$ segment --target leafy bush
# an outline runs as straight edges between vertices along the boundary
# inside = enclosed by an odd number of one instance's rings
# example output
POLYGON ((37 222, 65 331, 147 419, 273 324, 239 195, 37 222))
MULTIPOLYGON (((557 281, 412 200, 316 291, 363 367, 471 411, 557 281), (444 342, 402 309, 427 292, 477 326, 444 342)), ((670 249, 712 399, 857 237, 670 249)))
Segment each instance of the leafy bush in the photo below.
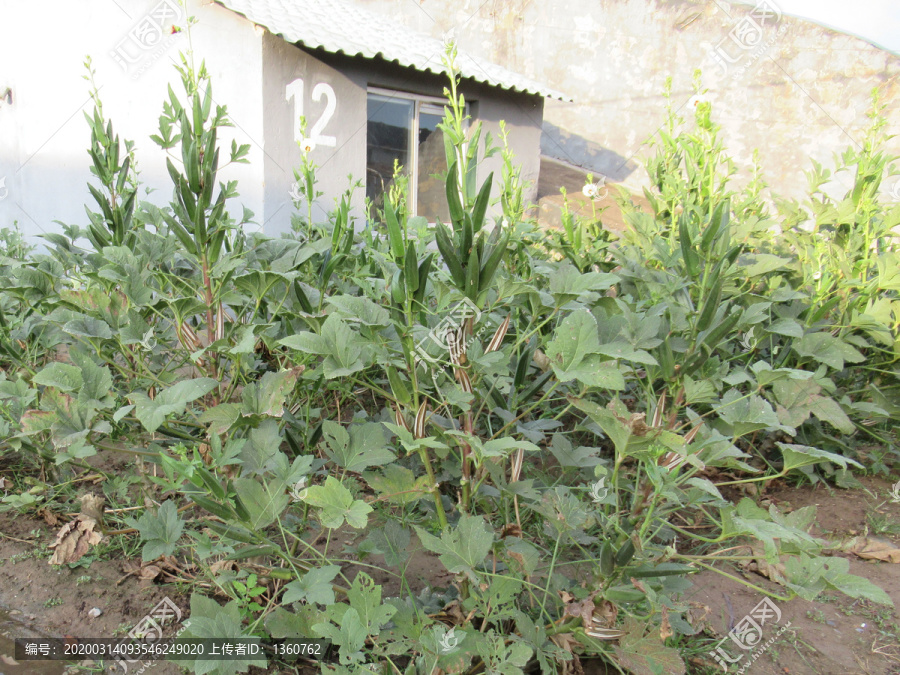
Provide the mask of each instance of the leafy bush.
MULTIPOLYGON (((879 108, 863 150, 842 157, 855 185, 840 203, 819 192, 826 174, 817 166, 810 205, 780 204, 781 224, 768 214, 759 179, 737 193, 709 103, 699 103, 692 125, 671 112, 656 155, 648 161, 650 214, 620 198, 630 227, 617 242, 601 238, 598 221, 567 218, 564 229, 547 238, 523 218, 522 182, 503 137, 502 192, 494 198, 492 175, 476 185, 477 155, 495 151, 476 125, 464 135, 464 102, 452 77, 442 130, 448 140, 446 186, 451 222, 432 226, 405 213, 403 189, 387 196, 379 227, 354 228, 350 189, 325 223, 304 222, 295 235, 276 240, 243 231, 252 214, 233 217, 225 205, 238 186, 219 183, 218 129, 229 124, 225 107, 213 107, 208 73, 183 60, 181 98, 171 90, 154 140, 168 151, 173 200, 162 209, 136 199, 139 185, 128 140, 121 145, 95 96, 90 152, 97 181, 90 227, 48 236, 49 252, 3 258, 0 406, 8 451, 48 473, 80 470, 97 451, 135 454, 144 495, 161 505, 128 522, 144 541, 142 557, 191 556, 231 600, 224 608, 195 593, 189 637, 215 630, 262 638, 321 636, 337 645, 336 672, 486 670, 513 674, 536 662, 545 673, 578 656, 598 655, 638 672, 685 672, 672 638, 698 632, 682 596, 691 574, 724 558, 783 562, 782 598, 831 589, 889 604, 886 593, 822 559, 828 543, 808 534, 813 508, 786 514, 733 495, 739 487, 787 476, 816 480, 854 465, 849 438, 860 433, 888 441, 897 418, 898 272, 895 228, 900 211, 878 203, 878 183, 893 159, 885 156, 879 108), (414 579, 410 563, 432 553, 451 583, 414 579), (331 543, 337 533, 359 533, 342 551, 331 543), (395 577, 390 598, 373 573, 395 577), (238 571, 213 562, 255 560, 238 571), (490 206, 498 200, 502 216, 490 223, 490 206)), ((302 172, 307 203, 315 198, 314 167, 307 161, 302 172)), ((27 509, 39 500, 6 499, 6 507, 27 509)), ((233 144, 229 161, 243 161, 248 149, 233 144)), ((249 663, 222 662, 218 671, 245 669, 249 663)))

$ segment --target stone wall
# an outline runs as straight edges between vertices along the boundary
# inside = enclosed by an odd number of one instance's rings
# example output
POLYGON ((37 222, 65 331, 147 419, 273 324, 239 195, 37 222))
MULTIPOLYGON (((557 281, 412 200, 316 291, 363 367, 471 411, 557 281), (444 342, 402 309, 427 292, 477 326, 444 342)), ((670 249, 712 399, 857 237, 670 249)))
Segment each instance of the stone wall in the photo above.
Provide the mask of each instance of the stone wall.
MULTIPOLYGON (((692 73, 699 67, 730 153, 739 167, 748 167, 757 148, 764 177, 780 195, 801 198, 807 184, 803 172, 811 167, 811 159, 830 165, 834 153, 861 144, 871 89, 880 87, 890 115, 889 133, 900 134, 900 58, 863 40, 778 12, 776 5, 733 5, 723 0, 353 0, 362 6, 386 14, 434 37, 452 36, 468 51, 569 93, 577 102, 546 101, 542 142, 543 154, 604 175, 637 192, 646 180, 638 160, 664 120, 663 82, 671 75, 675 106, 686 106, 692 95, 692 73)), ((886 190, 900 195, 900 184, 887 183, 886 190)), ((893 139, 891 149, 900 155, 900 139, 893 139)))

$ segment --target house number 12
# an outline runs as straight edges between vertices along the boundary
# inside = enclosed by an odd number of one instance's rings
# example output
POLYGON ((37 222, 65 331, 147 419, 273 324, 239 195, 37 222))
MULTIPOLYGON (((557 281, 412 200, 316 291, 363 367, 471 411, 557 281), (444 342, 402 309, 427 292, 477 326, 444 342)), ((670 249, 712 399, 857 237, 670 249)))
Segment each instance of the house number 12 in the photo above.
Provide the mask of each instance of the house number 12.
POLYGON ((334 90, 329 84, 322 82, 316 84, 312 91, 311 97, 313 101, 318 102, 324 97, 326 102, 324 110, 311 129, 308 138, 304 137, 300 119, 303 115, 304 82, 302 78, 298 78, 286 86, 286 100, 290 103, 293 99, 294 140, 298 142, 308 141, 314 147, 319 146, 336 147, 336 136, 324 134, 325 127, 330 121, 336 109, 336 98, 334 90))

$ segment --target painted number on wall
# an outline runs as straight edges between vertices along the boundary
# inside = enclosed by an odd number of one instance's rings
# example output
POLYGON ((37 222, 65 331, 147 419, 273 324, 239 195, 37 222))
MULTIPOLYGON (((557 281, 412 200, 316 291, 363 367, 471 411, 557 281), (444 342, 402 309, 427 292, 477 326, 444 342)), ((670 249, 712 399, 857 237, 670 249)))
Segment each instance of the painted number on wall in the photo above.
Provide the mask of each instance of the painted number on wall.
POLYGON ((308 139, 304 139, 300 119, 304 114, 304 82, 302 78, 298 78, 286 86, 286 100, 289 102, 293 101, 294 139, 299 142, 306 140, 314 147, 319 146, 336 147, 336 137, 324 133, 336 110, 336 96, 334 90, 329 84, 322 82, 318 83, 313 87, 311 95, 312 100, 317 103, 325 99, 325 108, 310 130, 308 139))

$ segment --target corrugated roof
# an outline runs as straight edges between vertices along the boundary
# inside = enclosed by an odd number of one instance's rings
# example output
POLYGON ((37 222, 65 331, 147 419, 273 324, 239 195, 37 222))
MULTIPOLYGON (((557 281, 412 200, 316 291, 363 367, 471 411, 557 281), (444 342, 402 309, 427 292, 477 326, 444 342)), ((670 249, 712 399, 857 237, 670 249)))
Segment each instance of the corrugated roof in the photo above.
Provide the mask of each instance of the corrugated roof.
MULTIPOLYGON (((220 4, 242 15, 292 43, 300 43, 310 48, 320 48, 329 52, 369 58, 380 57, 404 66, 439 74, 447 73, 442 61, 444 47, 442 41, 404 27, 395 22, 341 0, 217 0, 220 4)), ((563 100, 572 100, 568 96, 500 66, 471 56, 459 50, 457 60, 460 76, 493 86, 563 100)))

